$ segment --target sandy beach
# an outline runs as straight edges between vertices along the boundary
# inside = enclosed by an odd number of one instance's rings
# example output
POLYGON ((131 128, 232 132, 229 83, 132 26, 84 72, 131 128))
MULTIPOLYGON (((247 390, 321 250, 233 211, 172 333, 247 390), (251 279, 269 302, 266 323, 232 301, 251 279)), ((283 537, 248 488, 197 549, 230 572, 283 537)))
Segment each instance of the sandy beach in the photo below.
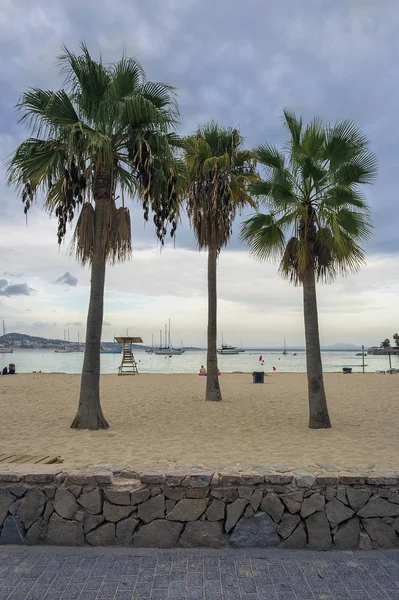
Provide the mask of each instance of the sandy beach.
POLYGON ((204 379, 194 375, 178 374, 174 375, 156 374, 127 377, 104 375, 101 380, 102 406, 110 425, 109 430, 96 432, 71 430, 70 425, 77 407, 80 376, 74 375, 37 373, 0 377, 0 452, 61 455, 66 465, 114 464, 150 467, 164 467, 177 464, 187 464, 204 467, 269 463, 286 463, 297 468, 319 468, 318 463, 327 463, 341 470, 360 468, 395 470, 399 468, 399 424, 398 376, 326 373, 325 382, 333 428, 329 430, 308 430, 307 387, 305 374, 274 374, 266 376, 264 385, 254 385, 250 374, 222 374, 221 383, 224 400, 220 403, 204 402, 204 379))

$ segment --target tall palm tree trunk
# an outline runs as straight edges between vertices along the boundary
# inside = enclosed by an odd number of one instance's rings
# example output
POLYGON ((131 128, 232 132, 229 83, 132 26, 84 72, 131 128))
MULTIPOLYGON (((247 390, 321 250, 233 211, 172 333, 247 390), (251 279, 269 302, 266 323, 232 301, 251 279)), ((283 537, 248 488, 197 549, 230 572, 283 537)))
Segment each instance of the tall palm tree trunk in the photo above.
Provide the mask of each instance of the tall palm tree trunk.
POLYGON ((208 320, 207 343, 207 373, 206 400, 213 401, 221 401, 222 397, 219 384, 217 357, 217 247, 211 244, 208 249, 208 320))
POLYGON ((306 353, 308 388, 309 414, 309 427, 314 429, 331 427, 324 386, 320 347, 315 276, 314 268, 308 268, 305 273, 302 281, 303 287, 304 318, 305 326, 306 353))
MULTIPOLYGON (((106 199, 95 195, 95 239, 91 270, 91 281, 90 298, 87 321, 85 351, 81 382, 79 403, 78 410, 71 427, 77 429, 87 429, 96 430, 110 427, 103 415, 100 403, 100 351, 103 316, 105 273, 105 264, 102 253, 102 241, 106 203, 106 199)), ((110 189, 108 186, 108 196, 110 189)))

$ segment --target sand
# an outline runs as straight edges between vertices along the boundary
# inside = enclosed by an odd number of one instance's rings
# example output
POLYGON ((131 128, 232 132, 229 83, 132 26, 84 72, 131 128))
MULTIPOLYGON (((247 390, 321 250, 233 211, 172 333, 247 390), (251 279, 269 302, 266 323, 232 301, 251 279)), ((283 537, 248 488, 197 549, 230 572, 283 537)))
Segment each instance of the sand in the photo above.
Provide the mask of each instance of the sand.
POLYGON ((80 378, 76 375, 37 373, 0 377, 0 452, 61 455, 66 465, 112 464, 164 468, 176 463, 207 467, 268 463, 285 463, 301 468, 317 467, 319 463, 327 463, 341 470, 360 468, 395 470, 399 468, 399 418, 398 375, 360 374, 344 375, 330 372, 324 376, 333 428, 328 430, 309 430, 307 426, 308 417, 306 376, 302 374, 274 374, 266 376, 264 385, 252 383, 251 374, 223 374, 220 381, 224 400, 220 403, 204 402, 205 379, 196 375, 178 374, 172 375, 156 374, 120 377, 106 374, 101 379, 102 407, 111 427, 107 430, 94 432, 71 430, 70 425, 76 411, 80 378))

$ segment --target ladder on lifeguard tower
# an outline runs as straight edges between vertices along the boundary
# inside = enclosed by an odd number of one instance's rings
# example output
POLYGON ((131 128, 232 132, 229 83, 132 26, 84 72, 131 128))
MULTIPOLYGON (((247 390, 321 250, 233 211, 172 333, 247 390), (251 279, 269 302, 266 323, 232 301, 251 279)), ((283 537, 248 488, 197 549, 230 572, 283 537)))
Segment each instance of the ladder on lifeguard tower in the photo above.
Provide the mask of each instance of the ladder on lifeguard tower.
POLYGON ((139 374, 136 361, 134 356, 132 343, 142 343, 142 337, 115 337, 115 341, 122 344, 122 360, 120 365, 118 369, 118 375, 122 375, 133 374, 131 375, 139 374))

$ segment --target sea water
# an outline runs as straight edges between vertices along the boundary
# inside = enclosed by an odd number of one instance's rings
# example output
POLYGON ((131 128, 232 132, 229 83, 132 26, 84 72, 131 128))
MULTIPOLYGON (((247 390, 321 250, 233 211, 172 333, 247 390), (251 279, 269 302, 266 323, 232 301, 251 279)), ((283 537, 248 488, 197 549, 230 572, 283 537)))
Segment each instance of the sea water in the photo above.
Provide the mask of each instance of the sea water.
MULTIPOLYGON (((236 355, 218 355, 218 363, 221 373, 242 372, 250 373, 257 371, 272 372, 274 366, 277 372, 306 372, 306 358, 304 350, 289 351, 285 356, 281 350, 260 349, 262 350, 249 350, 236 355), (263 356, 263 365, 258 359, 263 356)), ((38 371, 47 372, 81 373, 84 353, 57 353, 52 349, 15 349, 12 354, 0 354, 0 371, 10 363, 14 363, 17 373, 38 371)), ((145 373, 198 373, 202 364, 206 367, 206 350, 192 350, 178 356, 161 356, 147 353, 142 350, 137 350, 135 355, 139 371, 145 373)), ((353 372, 362 372, 362 357, 356 356, 356 351, 338 351, 326 350, 321 352, 324 372, 342 372, 342 367, 351 367, 353 372)), ((389 369, 389 356, 365 356, 365 372, 372 372, 389 369)), ((101 372, 105 374, 117 373, 121 358, 121 354, 101 354, 101 372)), ((399 355, 391 356, 392 368, 399 368, 399 355)))

